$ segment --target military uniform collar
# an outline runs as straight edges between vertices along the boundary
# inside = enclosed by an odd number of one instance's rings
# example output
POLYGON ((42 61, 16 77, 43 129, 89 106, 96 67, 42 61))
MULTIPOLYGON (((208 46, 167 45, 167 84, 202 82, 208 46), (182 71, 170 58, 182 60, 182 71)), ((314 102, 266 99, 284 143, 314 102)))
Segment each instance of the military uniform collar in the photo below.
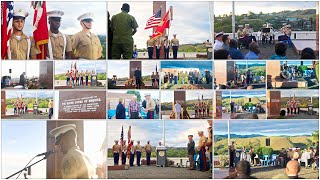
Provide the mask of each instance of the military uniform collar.
POLYGON ((86 36, 90 38, 96 35, 94 35, 94 34, 90 32, 90 36, 88 36, 88 34, 83 30, 82 29, 81 34, 84 36, 86 36))
MULTIPOLYGON (((20 41, 23 39, 29 39, 29 38, 26 34, 22 33, 20 41)), ((15 34, 13 33, 12 32, 11 37, 17 39, 18 40, 15 34)))
MULTIPOLYGON (((49 30, 49 35, 50 37, 54 37, 53 33, 54 35, 54 33, 49 30)), ((59 31, 57 35, 57 37, 63 36, 61 35, 63 34, 59 31)))

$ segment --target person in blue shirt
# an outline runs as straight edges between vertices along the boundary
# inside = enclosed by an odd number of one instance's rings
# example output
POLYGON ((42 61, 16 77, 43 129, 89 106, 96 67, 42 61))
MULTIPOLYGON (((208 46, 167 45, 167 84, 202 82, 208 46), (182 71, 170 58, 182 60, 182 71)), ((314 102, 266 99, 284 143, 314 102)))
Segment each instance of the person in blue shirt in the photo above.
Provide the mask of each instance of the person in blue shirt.
POLYGON ((275 44, 275 52, 276 54, 272 56, 271 57, 270 59, 274 60, 289 59, 286 56, 287 44, 283 42, 279 42, 275 44))
POLYGON ((238 44, 237 40, 233 39, 231 39, 229 45, 229 54, 232 60, 233 59, 244 59, 244 56, 242 52, 238 49, 236 48, 238 48, 238 44))
POLYGON ((250 59, 254 60, 259 59, 258 53, 259 55, 260 51, 260 48, 258 44, 256 42, 252 41, 249 45, 249 52, 245 55, 244 59, 250 59))
POLYGON ((126 115, 125 112, 126 110, 124 106, 123 105, 123 98, 119 98, 119 103, 116 108, 116 119, 126 119, 126 115))

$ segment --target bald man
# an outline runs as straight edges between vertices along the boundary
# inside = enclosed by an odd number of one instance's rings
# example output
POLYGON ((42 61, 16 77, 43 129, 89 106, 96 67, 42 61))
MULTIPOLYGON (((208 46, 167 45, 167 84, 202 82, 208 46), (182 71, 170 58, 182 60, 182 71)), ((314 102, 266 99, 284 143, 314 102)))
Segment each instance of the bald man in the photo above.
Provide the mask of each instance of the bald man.
POLYGON ((288 162, 286 168, 286 173, 289 179, 298 179, 298 174, 300 171, 300 165, 298 161, 296 160, 292 160, 288 162))
POLYGON ((239 161, 236 166, 237 177, 233 178, 236 179, 257 179, 254 177, 250 176, 251 172, 251 170, 250 163, 247 161, 239 161))

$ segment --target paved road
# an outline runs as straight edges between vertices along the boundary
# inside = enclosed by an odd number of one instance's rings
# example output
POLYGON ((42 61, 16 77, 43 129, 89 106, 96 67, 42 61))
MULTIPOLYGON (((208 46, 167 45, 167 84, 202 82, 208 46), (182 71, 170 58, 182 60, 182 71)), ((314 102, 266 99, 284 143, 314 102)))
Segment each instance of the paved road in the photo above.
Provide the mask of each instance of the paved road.
POLYGON ((208 179, 212 175, 209 171, 203 172, 195 170, 189 170, 185 168, 164 167, 148 166, 143 166, 139 167, 130 167, 129 170, 120 170, 108 171, 108 178, 111 179, 208 179))

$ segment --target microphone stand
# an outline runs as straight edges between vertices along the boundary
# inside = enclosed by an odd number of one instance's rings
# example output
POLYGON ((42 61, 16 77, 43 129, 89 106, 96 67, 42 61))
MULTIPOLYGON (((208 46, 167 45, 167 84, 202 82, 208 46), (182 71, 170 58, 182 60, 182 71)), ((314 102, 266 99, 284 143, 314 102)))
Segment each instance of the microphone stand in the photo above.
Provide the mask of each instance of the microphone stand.
POLYGON ((46 159, 47 159, 48 156, 46 154, 46 156, 34 163, 28 166, 13 174, 6 178, 4 179, 9 179, 14 176, 26 170, 27 169, 31 168, 32 166, 46 159))

